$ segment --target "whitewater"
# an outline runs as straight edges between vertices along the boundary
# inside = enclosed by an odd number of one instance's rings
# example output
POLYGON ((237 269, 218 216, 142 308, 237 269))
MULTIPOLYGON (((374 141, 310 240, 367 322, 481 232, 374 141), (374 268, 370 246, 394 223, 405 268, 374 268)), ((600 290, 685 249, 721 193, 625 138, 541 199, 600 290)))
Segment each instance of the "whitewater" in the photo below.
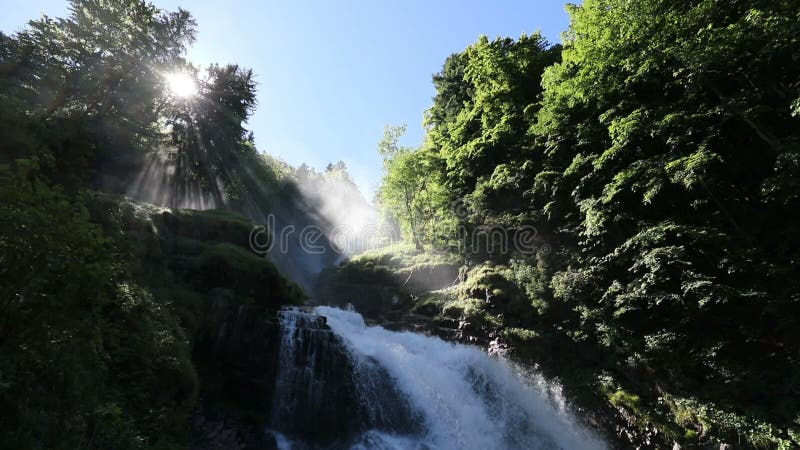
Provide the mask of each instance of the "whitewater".
MULTIPOLYGON (((482 450, 493 449, 544 449, 585 450, 606 448, 605 444, 570 413, 557 387, 536 376, 523 372, 502 357, 488 355, 477 347, 447 342, 438 338, 411 332, 390 331, 378 326, 367 326, 361 315, 354 311, 319 305, 313 312, 328 319, 327 324, 343 342, 355 367, 355 379, 373 416, 382 416, 400 405, 388 404, 373 392, 380 383, 376 383, 375 377, 386 376, 421 426, 418 431, 410 434, 399 434, 387 429, 373 429, 362 433, 343 448, 356 449, 405 449, 482 450)), ((298 316, 311 313, 290 309, 281 316, 288 329, 284 345, 299 345, 291 339, 298 316)), ((308 448, 276 432, 280 449, 308 448)))

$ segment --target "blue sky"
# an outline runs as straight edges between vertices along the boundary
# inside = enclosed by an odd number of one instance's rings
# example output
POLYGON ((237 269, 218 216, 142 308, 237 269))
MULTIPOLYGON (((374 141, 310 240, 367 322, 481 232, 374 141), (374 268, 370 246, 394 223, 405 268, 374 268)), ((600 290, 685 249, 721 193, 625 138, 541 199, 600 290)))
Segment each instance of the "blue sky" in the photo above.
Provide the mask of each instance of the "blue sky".
MULTIPOLYGON (((154 0, 157 7, 173 10, 180 6, 190 11, 198 22, 198 40, 188 54, 194 64, 236 63, 253 69, 257 76, 259 105, 248 126, 254 131, 258 147, 294 165, 304 162, 321 169, 329 162, 344 160, 357 183, 369 197, 380 179, 381 163, 375 150, 385 124, 408 124, 407 145, 418 145, 423 140, 422 119, 434 93, 430 75, 438 71, 447 56, 463 49, 482 35, 514 37, 539 30, 554 44, 568 25, 568 17, 562 0, 426 0, 387 1, 377 0, 320 1, 228 0, 224 2, 207 0, 154 0)), ((66 0, 3 0, 0 30, 9 33, 20 29, 26 21, 43 13, 58 17, 67 14, 66 0)))

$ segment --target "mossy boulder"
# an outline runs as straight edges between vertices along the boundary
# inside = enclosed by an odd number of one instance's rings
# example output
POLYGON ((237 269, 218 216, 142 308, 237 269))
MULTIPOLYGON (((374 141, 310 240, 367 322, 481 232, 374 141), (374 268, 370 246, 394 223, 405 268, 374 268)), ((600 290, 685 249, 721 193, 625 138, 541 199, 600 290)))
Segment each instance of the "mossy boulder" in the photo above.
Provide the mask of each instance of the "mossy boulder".
POLYGON ((450 254, 432 251, 419 251, 412 246, 403 244, 391 246, 366 252, 344 262, 337 267, 327 269, 322 271, 314 291, 315 300, 319 303, 344 306, 349 303, 367 317, 377 319, 383 316, 393 317, 400 313, 409 311, 419 305, 422 309, 415 312, 427 316, 434 316, 438 314, 437 308, 431 304, 430 311, 425 311, 421 298, 429 293, 450 285, 457 281, 459 264, 458 259, 450 254))
POLYGON ((301 303, 306 296, 297 285, 284 277, 273 264, 250 249, 249 238, 253 224, 240 214, 221 210, 174 210, 136 203, 124 198, 94 193, 88 206, 93 219, 100 223, 106 234, 110 235, 127 255, 135 274, 145 285, 169 298, 177 297, 185 307, 191 300, 208 303, 210 292, 220 289, 230 291, 240 303, 259 304, 276 308, 285 303, 301 303))
POLYGON ((193 256, 174 258, 171 264, 177 271, 193 281, 193 285, 204 290, 225 287, 246 302, 259 303, 274 307, 287 303, 300 303, 304 296, 299 287, 282 277, 278 270, 266 259, 240 247, 227 243, 202 244, 200 253, 193 256))
POLYGON ((203 241, 209 241, 229 243, 245 249, 249 248, 249 237, 254 225, 248 219, 236 213, 228 211, 214 210, 197 211, 193 210, 171 210, 152 216, 152 220, 162 234, 177 236, 203 241))
POLYGON ((378 266, 368 261, 359 261, 345 264, 338 267, 323 270, 314 292, 314 298, 316 302, 344 307, 349 304, 353 305, 360 313, 370 318, 377 318, 391 311, 406 307, 411 297, 408 291, 404 290, 391 271, 382 266, 378 266))
POLYGON ((347 263, 354 265, 367 265, 383 269, 384 273, 390 274, 394 282, 400 284, 410 292, 418 296, 426 292, 441 289, 458 281, 460 259, 454 255, 446 252, 431 250, 420 251, 412 245, 404 244, 398 244, 366 252, 355 257, 347 263))

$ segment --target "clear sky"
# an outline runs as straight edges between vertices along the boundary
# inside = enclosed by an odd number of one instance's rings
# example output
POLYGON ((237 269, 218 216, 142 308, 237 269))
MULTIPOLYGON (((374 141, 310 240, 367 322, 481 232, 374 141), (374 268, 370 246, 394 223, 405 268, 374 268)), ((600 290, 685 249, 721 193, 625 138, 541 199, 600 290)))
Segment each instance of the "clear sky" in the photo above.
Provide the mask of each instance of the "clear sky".
MULTIPOLYGON (((369 198, 380 180, 381 162, 375 150, 385 124, 408 124, 407 145, 418 145, 422 140, 422 119, 434 93, 430 75, 438 72, 447 56, 462 50, 481 35, 515 37, 540 30, 548 40, 556 44, 569 23, 563 0, 403 0, 343 0, 339 1, 277 0, 153 0, 157 7, 173 10, 180 6, 190 11, 198 23, 198 40, 189 52, 189 59, 196 64, 236 63, 253 69, 257 76, 259 105, 248 126, 254 131, 258 148, 295 165, 305 162, 321 170, 329 162, 344 160, 356 181, 369 198)), ((43 13, 57 17, 67 15, 67 0, 2 0, 0 30, 9 33, 21 29, 27 21, 43 13)))

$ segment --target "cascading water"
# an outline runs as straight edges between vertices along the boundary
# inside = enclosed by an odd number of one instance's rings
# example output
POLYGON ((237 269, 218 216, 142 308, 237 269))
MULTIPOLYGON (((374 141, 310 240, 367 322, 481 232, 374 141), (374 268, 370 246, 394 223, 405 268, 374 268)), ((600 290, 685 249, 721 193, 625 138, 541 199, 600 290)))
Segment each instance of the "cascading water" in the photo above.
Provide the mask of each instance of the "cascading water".
POLYGON ((347 448, 352 446, 352 438, 371 429, 393 433, 417 433, 421 431, 421 420, 413 412, 405 397, 397 390, 388 373, 373 360, 367 359, 356 365, 350 351, 341 338, 327 326, 325 317, 301 309, 293 308, 280 311, 281 338, 275 389, 271 410, 270 428, 290 436, 301 436, 305 443, 327 448, 347 448))
POLYGON ((476 347, 449 343, 437 338, 409 332, 392 332, 378 326, 368 327, 358 313, 330 307, 316 307, 313 313, 297 309, 283 310, 280 315, 283 337, 271 424, 281 448, 309 448, 309 444, 322 448, 383 449, 554 449, 577 450, 606 448, 602 442, 579 424, 540 386, 531 386, 503 359, 489 356, 476 347))

